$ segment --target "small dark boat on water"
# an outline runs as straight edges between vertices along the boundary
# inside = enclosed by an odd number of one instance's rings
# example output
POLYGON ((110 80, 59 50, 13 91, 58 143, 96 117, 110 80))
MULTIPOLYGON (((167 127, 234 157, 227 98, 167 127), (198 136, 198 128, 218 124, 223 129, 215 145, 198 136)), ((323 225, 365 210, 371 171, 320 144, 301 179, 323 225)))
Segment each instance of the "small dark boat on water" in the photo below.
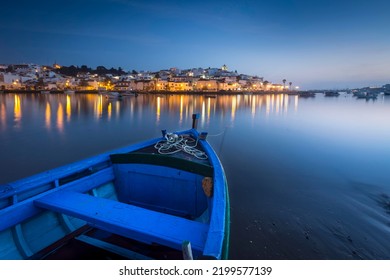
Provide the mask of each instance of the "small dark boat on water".
POLYGON ((330 97, 338 96, 341 94, 339 92, 335 91, 328 91, 324 93, 325 96, 330 97))
POLYGON ((304 98, 311 97, 315 97, 316 94, 312 92, 301 91, 303 92, 299 92, 298 96, 301 97, 306 97, 304 98))
POLYGON ((0 185, 0 259, 193 259, 228 259, 230 218, 228 189, 224 170, 219 159, 206 139, 207 133, 199 133, 196 129, 197 113, 193 117, 193 129, 172 133, 163 132, 162 137, 135 144, 45 172, 4 185, 0 185))

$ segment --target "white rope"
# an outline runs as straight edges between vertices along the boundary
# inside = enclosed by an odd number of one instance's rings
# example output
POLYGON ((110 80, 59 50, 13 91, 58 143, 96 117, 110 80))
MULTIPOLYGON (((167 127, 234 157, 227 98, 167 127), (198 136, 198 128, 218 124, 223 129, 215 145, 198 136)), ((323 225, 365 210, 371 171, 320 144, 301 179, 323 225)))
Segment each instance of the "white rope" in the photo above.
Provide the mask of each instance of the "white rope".
POLYGON ((211 135, 209 134, 206 136, 211 137, 217 137, 225 133, 225 130, 221 132, 220 133, 211 135))
POLYGON ((160 154, 164 154, 168 155, 170 154, 174 154, 178 152, 183 151, 199 159, 203 160, 208 158, 206 153, 196 148, 198 143, 198 139, 195 140, 191 138, 171 133, 167 133, 165 136, 165 140, 162 140, 156 143, 154 147, 157 149, 160 154))

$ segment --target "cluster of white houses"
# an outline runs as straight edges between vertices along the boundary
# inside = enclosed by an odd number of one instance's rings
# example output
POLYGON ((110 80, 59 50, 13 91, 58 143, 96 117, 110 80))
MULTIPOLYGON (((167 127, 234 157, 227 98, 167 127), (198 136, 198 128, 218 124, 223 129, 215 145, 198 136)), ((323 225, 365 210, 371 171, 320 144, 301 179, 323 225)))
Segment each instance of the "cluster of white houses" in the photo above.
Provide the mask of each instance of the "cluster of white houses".
POLYGON ((262 77, 240 74, 235 71, 231 71, 224 65, 220 68, 196 68, 184 70, 180 70, 176 68, 154 72, 144 71, 138 73, 134 71, 119 76, 115 76, 111 74, 99 75, 86 72, 80 72, 74 76, 65 76, 57 71, 62 67, 57 64, 50 66, 42 66, 34 64, 22 64, 14 65, 0 65, 0 89, 5 90, 63 90, 67 89, 78 90, 110 90, 125 91, 129 90, 142 92, 157 91, 183 92, 196 91, 281 91, 288 88, 284 79, 284 84, 273 84, 267 81, 264 81, 262 77))

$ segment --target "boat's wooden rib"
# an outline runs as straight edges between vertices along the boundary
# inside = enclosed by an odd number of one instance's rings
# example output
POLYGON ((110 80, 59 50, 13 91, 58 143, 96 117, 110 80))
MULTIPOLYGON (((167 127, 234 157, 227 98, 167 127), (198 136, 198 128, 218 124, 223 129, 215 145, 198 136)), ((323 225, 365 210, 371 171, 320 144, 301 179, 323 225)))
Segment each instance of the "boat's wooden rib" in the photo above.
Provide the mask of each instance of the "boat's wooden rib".
POLYGON ((107 242, 94 238, 85 235, 81 235, 75 238, 75 239, 79 241, 83 242, 87 244, 119 255, 132 260, 152 260, 152 259, 146 256, 133 251, 127 249, 107 242))

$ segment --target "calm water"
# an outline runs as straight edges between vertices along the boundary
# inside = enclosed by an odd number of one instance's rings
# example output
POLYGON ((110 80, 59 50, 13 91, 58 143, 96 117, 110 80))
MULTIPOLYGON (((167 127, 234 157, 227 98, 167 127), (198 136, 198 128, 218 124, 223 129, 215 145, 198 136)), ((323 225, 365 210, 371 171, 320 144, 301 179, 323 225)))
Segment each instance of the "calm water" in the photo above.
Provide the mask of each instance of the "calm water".
POLYGON ((239 95, 223 96, 213 99, 197 96, 159 96, 141 95, 137 97, 128 97, 121 101, 110 101, 99 95, 47 95, 1 94, 0 102, 0 185, 41 171, 152 137, 159 136, 162 128, 172 131, 191 127, 192 113, 200 113, 199 130, 210 132, 209 140, 219 155, 226 171, 231 198, 231 259, 390 259, 390 124, 390 96, 381 96, 375 101, 356 100, 352 95, 343 94, 338 97, 325 97, 321 94, 307 99, 284 95, 239 95))

